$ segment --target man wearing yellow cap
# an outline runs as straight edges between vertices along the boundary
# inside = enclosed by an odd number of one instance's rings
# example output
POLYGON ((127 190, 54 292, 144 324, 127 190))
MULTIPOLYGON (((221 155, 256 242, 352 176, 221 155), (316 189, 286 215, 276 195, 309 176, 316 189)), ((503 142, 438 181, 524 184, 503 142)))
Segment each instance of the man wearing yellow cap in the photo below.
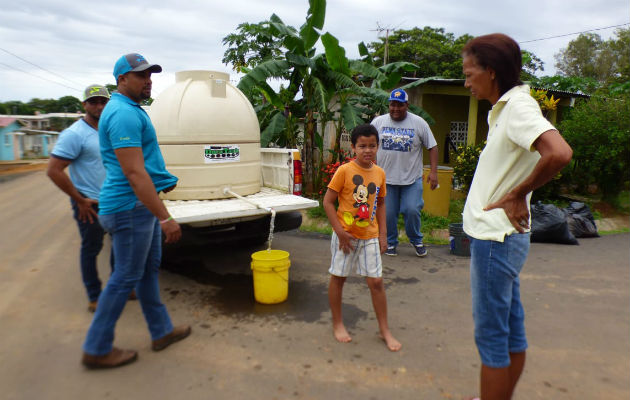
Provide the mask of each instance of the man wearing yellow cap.
MULTIPOLYGON (((98 204, 100 188, 105 178, 105 171, 101 159, 99 146, 98 125, 101 114, 110 97, 106 88, 100 85, 90 85, 85 89, 82 103, 85 110, 85 116, 62 132, 52 152, 48 167, 47 173, 51 180, 64 192, 69 196, 81 238, 80 262, 82 278, 89 300, 88 311, 95 312, 98 298, 101 292, 101 284, 97 270, 97 257, 103 246, 103 238, 105 233, 98 221, 98 204), (70 177, 63 171, 69 166, 70 177)), ((113 270, 113 260, 110 255, 110 263, 113 270)))

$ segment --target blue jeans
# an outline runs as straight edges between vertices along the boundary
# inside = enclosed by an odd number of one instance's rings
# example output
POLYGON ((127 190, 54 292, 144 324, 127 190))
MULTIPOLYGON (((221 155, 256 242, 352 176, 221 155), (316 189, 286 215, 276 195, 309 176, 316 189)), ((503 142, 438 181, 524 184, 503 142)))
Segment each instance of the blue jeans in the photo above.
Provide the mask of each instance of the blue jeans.
POLYGON ((401 212, 404 218, 406 234, 412 244, 417 244, 422 243, 423 237, 421 230, 421 211, 424 205, 423 196, 423 188, 422 177, 409 185, 386 185, 387 192, 385 200, 386 208, 387 240, 389 246, 397 246, 398 242, 398 216, 401 212))
MULTIPOLYGON (((71 203, 73 210, 73 216, 77 223, 81 238, 80 259, 80 265, 82 278, 90 302, 96 301, 101 293, 101 282, 98 275, 97 268, 97 257, 103 246, 103 239, 105 232, 97 220, 92 223, 88 221, 84 222, 79 219, 79 212, 77 203, 71 198, 71 203)), ((113 249, 110 253, 110 264, 112 273, 114 269, 113 249)), ((98 214, 98 206, 94 204, 93 208, 98 214)))
POLYGON ((152 340, 159 339, 172 332, 173 328, 169 315, 159 296, 158 271, 161 260, 161 228, 157 219, 141 202, 137 202, 134 209, 113 214, 98 216, 102 225, 112 236, 116 267, 99 298, 99 303, 83 347, 84 351, 91 355, 104 355, 112 350, 115 325, 121 314, 131 291, 135 288, 137 296, 150 332, 152 340))
POLYGON ((475 327, 475 340, 483 365, 494 368, 503 368, 510 365, 509 353, 519 353, 525 351, 528 346, 525 333, 524 318, 524 311, 520 298, 520 285, 519 274, 524 264, 528 254, 530 243, 530 233, 507 235, 503 242, 476 239, 471 238, 470 248, 471 252, 471 262, 470 266, 473 315, 475 327))

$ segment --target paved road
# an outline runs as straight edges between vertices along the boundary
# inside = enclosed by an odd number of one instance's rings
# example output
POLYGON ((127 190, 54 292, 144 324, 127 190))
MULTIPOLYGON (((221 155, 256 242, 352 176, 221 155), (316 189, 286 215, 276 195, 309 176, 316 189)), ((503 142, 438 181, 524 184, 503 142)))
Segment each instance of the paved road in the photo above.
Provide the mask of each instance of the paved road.
MULTIPOLYGON (((391 328, 404 347, 400 353, 389 353, 379 338, 366 284, 358 278, 349 279, 345 293, 345 320, 354 340, 349 344, 338 344, 332 339, 327 297, 328 238, 294 233, 277 235, 273 246, 291 252, 289 301, 272 307, 254 303, 249 257, 256 248, 169 250, 166 269, 161 276, 162 295, 175 323, 192 323, 193 336, 160 353, 151 353, 148 334, 137 302, 129 302, 116 329, 116 345, 139 350, 137 363, 112 371, 86 371, 80 366, 81 344, 91 319, 79 275, 77 251, 79 240, 66 197, 39 171, 0 182, 0 328, 0 399, 166 399, 457 399, 476 392, 479 363, 473 342, 468 282, 468 259, 450 255, 446 246, 431 246, 427 259, 417 259, 410 248, 402 248, 400 257, 384 259, 391 328)), ((630 399, 628 376, 630 364, 630 301, 629 234, 582 240, 579 247, 535 243, 521 278, 530 344, 528 363, 514 399, 630 399)), ((104 253, 100 265, 108 265, 104 253)))

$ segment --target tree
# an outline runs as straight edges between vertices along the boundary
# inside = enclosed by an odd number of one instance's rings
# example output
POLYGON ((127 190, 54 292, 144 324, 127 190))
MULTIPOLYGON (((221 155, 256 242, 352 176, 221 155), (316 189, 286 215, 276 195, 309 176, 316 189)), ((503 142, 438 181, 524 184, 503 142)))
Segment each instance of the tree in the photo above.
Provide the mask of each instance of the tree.
MULTIPOLYGON (((388 62, 404 61, 412 63, 418 66, 418 70, 407 75, 415 77, 423 77, 440 76, 446 78, 463 78, 461 55, 461 49, 473 37, 467 34, 456 38, 453 33, 446 33, 444 28, 434 28, 426 26, 422 29, 416 27, 408 30, 396 30, 387 38, 388 56, 388 62)), ((380 41, 369 43, 367 47, 371 49, 376 64, 383 64, 386 38, 379 38, 380 41)))
POLYGON ((544 71, 544 65, 543 61, 534 54, 526 50, 521 50, 522 58, 522 69, 520 77, 522 81, 529 81, 535 78, 535 73, 538 71, 544 71))
POLYGON ((83 109, 81 101, 77 98, 73 96, 63 96, 57 100, 57 112, 81 112, 83 109))
POLYGON ((596 91, 600 85, 598 81, 592 78, 573 76, 568 76, 556 75, 554 76, 532 77, 530 81, 532 86, 538 87, 550 90, 556 90, 580 93, 590 94, 596 91))
POLYGON ((225 64, 231 64, 233 69, 237 72, 244 72, 246 68, 251 68, 265 61, 278 58, 282 54, 280 42, 276 40, 271 30, 269 21, 263 21, 255 24, 247 23, 242 23, 237 26, 237 33, 232 33, 226 36, 222 40, 222 44, 230 46, 225 52, 222 61, 225 64))
POLYGON ((615 82, 625 82, 630 80, 630 28, 618 29, 615 33, 616 37, 604 42, 599 35, 594 33, 587 33, 581 34, 575 39, 569 42, 568 46, 555 55, 556 63, 555 65, 561 75, 566 76, 576 76, 595 79, 603 85, 615 82))
POLYGON ((57 111, 57 101, 50 99, 46 99, 32 98, 27 104, 33 111, 37 111, 41 113, 48 113, 57 111))
POLYGON ((320 171, 323 155, 323 129, 319 132, 317 128, 318 121, 324 128, 330 119, 329 98, 337 88, 356 84, 346 75, 348 61, 342 48, 338 46, 338 41, 330 34, 321 35, 319 31, 323 28, 326 4, 325 0, 309 0, 309 8, 305 22, 298 31, 294 27, 286 25, 277 15, 273 14, 269 21, 270 32, 286 51, 282 57, 262 62, 248 71, 237 86, 256 104, 256 96, 261 97, 274 106, 267 128, 262 133, 262 139, 268 139, 270 127, 286 127, 289 121, 287 117, 296 111, 304 116, 304 158, 306 191, 312 193, 321 177, 320 171), (271 78, 285 78, 288 77, 288 86, 283 88, 282 97, 268 85, 267 80, 271 78), (315 45, 321 38, 326 50, 326 55, 316 53, 315 45), (315 159, 315 148, 319 149, 319 158, 315 159), (298 102, 295 98, 301 93, 302 97, 298 102))
POLYGON ((578 103, 561 123, 559 129, 574 151, 573 160, 573 170, 574 176, 579 177, 578 183, 583 186, 594 183, 598 185, 602 192, 603 198, 611 204, 616 204, 618 195, 622 189, 624 182, 630 181, 630 100, 629 96, 603 98, 598 96, 578 103))
POLYGON ((4 103, 5 108, 8 110, 9 114, 18 115, 33 115, 34 111, 29 105, 24 103, 20 101, 9 101, 4 103))
MULTIPOLYGON (((418 68, 409 62, 395 62, 379 68, 375 67, 364 44, 359 45, 362 60, 348 60, 345 50, 331 33, 320 33, 324 23, 326 2, 322 0, 310 0, 306 20, 299 30, 287 25, 275 14, 266 22, 252 24, 266 30, 264 37, 271 37, 281 51, 269 59, 242 69, 246 74, 238 84, 239 89, 250 99, 257 113, 261 127, 261 145, 265 146, 271 142, 282 146, 298 143, 298 131, 304 131, 304 145, 303 158, 305 169, 305 191, 310 194, 317 190, 322 178, 322 170, 324 151, 323 136, 329 121, 334 123, 336 136, 333 153, 339 154, 339 144, 342 130, 350 131, 357 125, 364 122, 365 104, 372 103, 378 105, 373 110, 386 110, 388 90, 397 85, 404 73, 418 68), (281 79, 287 83, 275 91, 268 83, 268 79, 281 79), (320 41, 325 53, 317 53, 316 45, 320 41)), ((237 49, 232 48, 225 52, 226 58, 232 57, 237 49)), ((253 63, 263 59, 252 54, 249 59, 253 63)), ((242 47, 251 49, 259 46, 252 44, 242 47)), ((249 40, 256 40, 256 36, 249 36, 249 40)))

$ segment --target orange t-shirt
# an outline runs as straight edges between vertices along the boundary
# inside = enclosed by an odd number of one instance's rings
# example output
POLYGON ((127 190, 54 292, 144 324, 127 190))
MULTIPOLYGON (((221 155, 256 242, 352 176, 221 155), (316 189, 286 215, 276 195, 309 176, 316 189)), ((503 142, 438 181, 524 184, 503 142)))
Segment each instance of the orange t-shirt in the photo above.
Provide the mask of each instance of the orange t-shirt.
POLYGON ((386 191, 385 173, 382 168, 374 164, 368 169, 363 168, 353 161, 340 166, 335 173, 328 187, 338 193, 338 203, 337 216, 345 231, 349 232, 358 239, 368 239, 377 238, 379 234, 379 228, 376 218, 377 198, 385 199, 386 191))

